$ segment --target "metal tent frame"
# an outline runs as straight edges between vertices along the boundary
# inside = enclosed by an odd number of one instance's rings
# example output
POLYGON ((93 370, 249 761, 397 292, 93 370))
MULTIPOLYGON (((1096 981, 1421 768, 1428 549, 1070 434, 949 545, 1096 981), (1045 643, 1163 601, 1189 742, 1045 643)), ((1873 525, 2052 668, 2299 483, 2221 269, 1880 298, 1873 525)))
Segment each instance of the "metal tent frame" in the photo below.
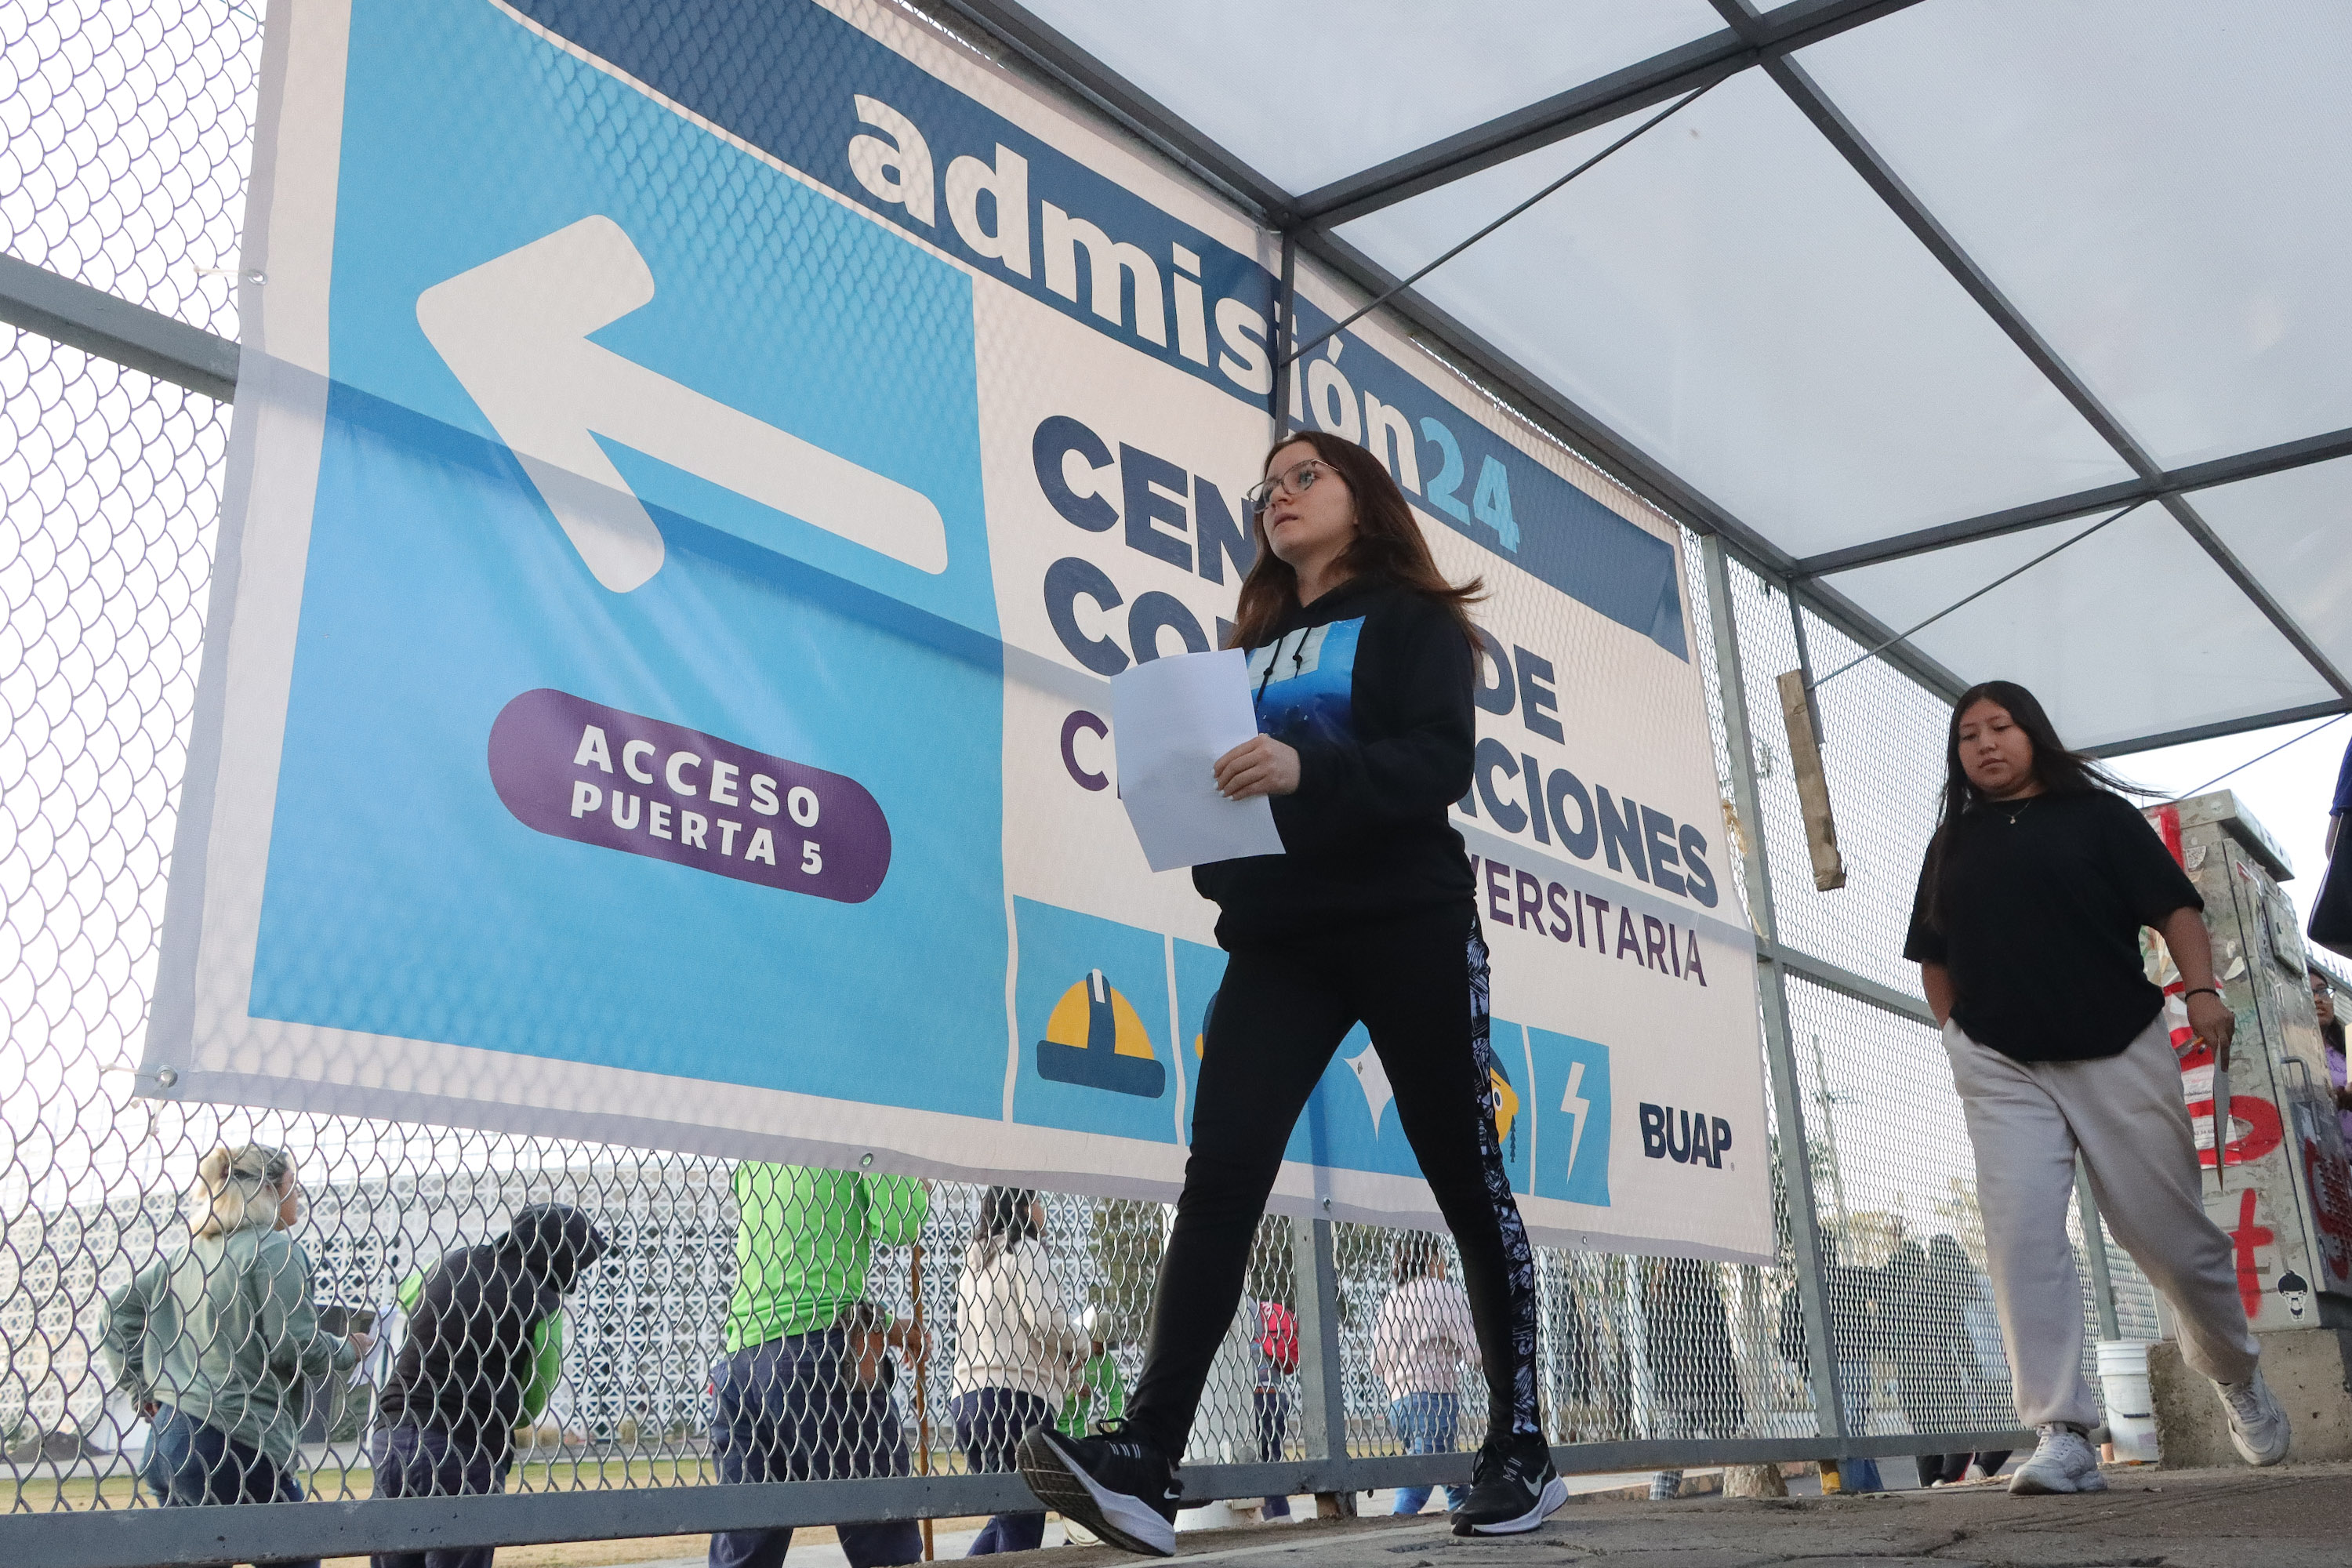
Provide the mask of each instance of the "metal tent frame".
MULTIPOLYGON (((1968 682, 1829 580, 1833 576, 2137 503, 2156 503, 2333 695, 2317 700, 2144 731, 2092 748, 2111 756, 2352 710, 2352 677, 2198 509, 2198 492, 2352 456, 2352 427, 2326 431, 2166 468, 1864 134, 1797 57, 1802 50, 1914 8, 1921 0, 1798 0, 1761 12, 1748 0, 1708 0, 1726 25, 1719 30, 1304 192, 1289 192, 1013 0, 933 0, 925 10, 959 25, 1173 161, 1344 282, 1376 297, 1419 339, 1694 531, 1720 537, 1738 559, 1843 631, 1927 687, 1949 698, 1968 682), (2131 478, 1810 554, 1799 555, 1485 336, 1396 277, 1338 232, 1343 226, 1541 149, 1751 70, 1762 72, 1974 304, 2130 471, 2131 478)), ((218 397, 234 387, 236 343, 8 257, 0 260, 0 319, 218 397)))
POLYGON ((1708 0, 1726 24, 1713 33, 1308 191, 1290 193, 1013 0, 940 0, 930 8, 952 17, 1205 181, 1310 258, 1369 296, 1393 293, 1385 305, 1418 336, 1695 531, 1719 536, 1741 560, 1866 647, 1889 644, 1881 657, 1948 698, 1967 683, 1825 580, 1828 576, 2143 501, 2157 503, 2335 694, 2325 700, 2141 733, 2094 748, 2116 755, 2352 710, 2352 680, 2197 510, 2195 492, 2352 455, 2352 429, 2336 429, 2167 470, 1854 125, 1795 56, 1804 48, 1909 9, 1920 0, 1799 0, 1762 12, 1748 0, 1708 0), (1535 151, 1752 69, 1763 72, 1972 300, 2131 470, 2133 478, 1801 558, 1491 342, 1411 288, 1336 232, 1341 226, 1535 151))
MULTIPOLYGON (((1762 12, 1745 0, 1711 0, 1722 27, 1313 188, 1290 192, 1013 0, 902 0, 910 9, 956 26, 1145 143, 1284 238, 1286 247, 1370 298, 1397 288, 1398 277, 1339 232, 1347 224, 1758 69, 2127 469, 2128 478, 1811 553, 1796 552, 1523 362, 1524 358, 1412 288, 1398 291, 1387 307, 1423 342, 1697 533, 1730 791, 1740 821, 1766 826, 1735 607, 1735 562, 1849 637, 1927 689, 1950 697, 1966 682, 1832 581, 1836 575, 2135 505, 2158 506, 2335 695, 2329 700, 2134 734, 2099 748, 2109 755, 2352 710, 2352 683, 2314 635, 2201 513, 2193 498, 2215 488, 2352 456, 2352 428, 2326 431, 2166 468, 1861 132, 1799 58, 1807 49, 1911 11, 1921 0, 1799 0, 1762 12)), ((265 1558, 496 1542, 506 1543, 982 1511, 1021 1504, 1026 1494, 1012 1478, 966 1474, 751 1488, 682 1485, 518 1496, 264 1505, 205 1515, 199 1533, 185 1515, 149 1509, 18 1515, 0 1528, 1 1556, 86 1567, 207 1557, 226 1546, 265 1558)), ((1463 1479, 1468 1456, 1371 1456, 1349 1452, 1332 1226, 1324 1220, 1293 1228, 1294 1264, 1302 1285, 1301 1458, 1278 1463, 1196 1466, 1185 1475, 1194 1499, 1463 1479)), ((234 393, 240 353, 235 342, 12 257, 0 257, 0 320, 215 399, 234 393)), ((1804 1307, 1817 1432, 1805 1436, 1579 1444, 1579 1468, 1602 1469, 1914 1453, 1920 1437, 1850 1431, 1829 1320, 1811 1184, 1790 1183, 1794 1287, 1804 1307)), ((1793 1050, 1790 993, 1805 989, 1865 1005, 1879 1020, 1916 1027, 1928 1017, 1920 998, 1806 950, 1801 890, 1775 901, 1769 851, 1746 856, 1741 870, 1758 934, 1759 1009, 1781 1147, 1806 1146, 1806 1094, 1793 1050)), ((2085 1249, 2102 1331, 2115 1338, 2117 1309, 2103 1246, 2085 1249)), ((1935 1433, 1947 1447, 2008 1447, 2020 1433, 1935 1433)), ((2081 1205, 2085 1237, 2100 1234, 2086 1192, 2081 1205)), ((1806 619, 1797 613, 1789 626, 1801 661, 1806 619)))

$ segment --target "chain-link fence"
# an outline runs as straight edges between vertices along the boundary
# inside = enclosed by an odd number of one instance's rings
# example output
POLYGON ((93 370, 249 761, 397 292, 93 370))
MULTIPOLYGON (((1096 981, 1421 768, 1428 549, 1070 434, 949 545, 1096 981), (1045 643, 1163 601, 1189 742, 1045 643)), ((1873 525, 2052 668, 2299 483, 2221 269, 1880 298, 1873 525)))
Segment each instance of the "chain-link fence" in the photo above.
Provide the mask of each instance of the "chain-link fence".
MULTIPOLYGON (((573 1494, 737 1481, 1003 1471, 1025 1425, 1116 1417, 1138 1372, 1167 1212, 1158 1205, 744 1164, 572 1142, 132 1099, 189 728, 228 423, 219 404, 37 336, 0 337, 0 591, 8 616, 0 651, 0 1430, 10 1509, 33 1513, 149 1507, 135 1475, 202 1437, 137 1397, 155 1357, 208 1355, 216 1385, 275 1369, 298 1393, 222 1419, 268 1468, 235 1465, 236 1496, 384 1497, 457 1465, 470 1489, 573 1494), (299 1183, 307 1284, 259 1217, 299 1183), (456 1448, 388 1451, 370 1437, 425 1409, 456 1448), (202 1311, 237 1329, 193 1346, 152 1327, 202 1311), (252 1149, 200 1182, 207 1154, 252 1149)), ((1748 915, 1810 965, 1785 969, 1785 1074, 1771 1084, 1776 1168, 1780 1256, 1772 1268, 1543 1249, 1539 1367, 1550 1436, 1615 1465, 1759 1456, 1822 1435, 1820 1343, 1834 1362, 1845 1452, 1898 1453, 2016 1425, 1989 1295, 1969 1152, 1948 1070, 1899 949, 1942 761, 1942 700, 1884 663, 1864 663, 1821 689, 1824 752, 1851 880, 1838 892, 1813 891, 1791 766, 1773 722, 1734 757, 1726 703, 1775 715, 1774 676, 1801 663, 1787 588, 1727 564, 1743 692, 1723 690, 1696 538, 1685 541, 1727 812, 1751 770, 1758 820, 1731 819, 1734 858, 1765 858, 1772 907, 1748 915), (1827 1335, 1809 1331, 1797 1231, 1818 1231, 1827 1335)), ((261 28, 246 5, 0 2, 0 225, 9 254, 228 337, 261 28)), ((1217 1358, 1189 1460, 1212 1467, 1449 1455, 1483 1435, 1485 1390, 1457 1258, 1439 1236, 1265 1221, 1239 1315, 1217 1358)), ((2152 1297, 2119 1251, 2105 1249, 2122 1332, 2153 1337, 2152 1297)), ((1819 671, 1863 651, 1830 622, 1801 611, 1805 652, 1819 671)), ((1384 1484, 1461 1478, 1467 1467, 1434 1459, 1377 1472, 1384 1484)))

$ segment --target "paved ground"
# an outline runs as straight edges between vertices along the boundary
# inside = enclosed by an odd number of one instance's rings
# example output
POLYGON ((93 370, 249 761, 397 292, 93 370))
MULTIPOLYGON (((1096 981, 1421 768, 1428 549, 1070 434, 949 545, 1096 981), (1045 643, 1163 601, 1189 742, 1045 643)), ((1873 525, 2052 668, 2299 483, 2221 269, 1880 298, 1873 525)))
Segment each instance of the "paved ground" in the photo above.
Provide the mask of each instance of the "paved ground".
MULTIPOLYGON (((1454 1538, 1440 1519, 1305 1523, 1180 1536, 1180 1554, 1189 1562, 1249 1563, 1251 1568, 1475 1568, 1479 1565, 1592 1564, 1594 1568, 1894 1568, 1905 1563, 1965 1568, 2311 1568, 2352 1563, 2352 1466, 2286 1466, 2265 1471, 2132 1471, 2111 1474, 2107 1494, 2070 1498, 2012 1498, 1996 1487, 1969 1487, 1846 1499, 1691 1500, 1672 1503, 1578 1500, 1533 1535, 1498 1542, 1454 1538)), ((996 1560, 1007 1568, 1101 1568, 1146 1561, 1101 1548, 1062 1548, 996 1560)))
MULTIPOLYGON (((707 1537, 682 1537, 663 1541, 615 1542, 500 1550, 498 1562, 511 1568, 701 1568, 707 1560, 707 1537)), ((797 1531, 787 1559, 793 1568, 845 1568, 846 1560, 829 1529, 797 1531)), ((933 1547, 939 1561, 962 1558, 978 1534, 982 1520, 938 1521, 933 1547)), ((1615 1491, 1646 1494, 1649 1476, 1643 1475, 1581 1475, 1567 1478, 1576 1493, 1615 1491)), ((1696 1496, 1720 1491, 1720 1468, 1694 1468, 1684 1473, 1684 1496, 1696 1496)), ((1261 1527, 1217 1533, 1221 1542, 1264 1545, 1281 1538, 1264 1533, 1261 1527)), ((1383 1490, 1360 1500, 1365 1514, 1385 1516, 1393 1509, 1394 1492, 1383 1490)), ((1317 1506, 1312 1496, 1291 1499, 1296 1521, 1313 1519, 1317 1506)), ((1055 1549, 1067 1544, 1058 1516, 1052 1516, 1046 1527, 1046 1544, 1055 1549)), ((1049 1558, 1025 1557, 1014 1561, 1043 1562, 1064 1568, 1078 1561, 1058 1549, 1049 1558)), ((1444 1513, 1442 1492, 1425 1505, 1425 1522, 1436 1522, 1444 1513)), ((324 1568, 368 1568, 367 1559, 330 1559, 324 1568)), ((1818 1487, 1809 1479, 1790 1481, 1792 1489, 1818 1487)), ((1297 1528, 1295 1523, 1273 1525, 1276 1531, 1297 1528)))

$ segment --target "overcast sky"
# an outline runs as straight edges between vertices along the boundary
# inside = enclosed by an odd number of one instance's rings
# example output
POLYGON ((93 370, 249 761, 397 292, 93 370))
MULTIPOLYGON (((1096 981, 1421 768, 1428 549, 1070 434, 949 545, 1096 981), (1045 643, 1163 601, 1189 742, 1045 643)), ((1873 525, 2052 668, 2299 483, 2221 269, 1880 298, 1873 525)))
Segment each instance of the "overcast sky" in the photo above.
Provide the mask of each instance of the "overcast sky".
POLYGON ((2177 797, 2242 764, 2252 763, 2211 787, 2234 792, 2241 805, 2286 854, 2294 875, 2284 887, 2294 900, 2307 926, 2312 902, 2326 864, 2324 844, 2326 820, 2348 741, 2352 742, 2352 720, 2306 722, 2122 757, 2113 765, 2126 778, 2177 797), (2284 747, 2261 761, 2252 760, 2289 741, 2284 747))

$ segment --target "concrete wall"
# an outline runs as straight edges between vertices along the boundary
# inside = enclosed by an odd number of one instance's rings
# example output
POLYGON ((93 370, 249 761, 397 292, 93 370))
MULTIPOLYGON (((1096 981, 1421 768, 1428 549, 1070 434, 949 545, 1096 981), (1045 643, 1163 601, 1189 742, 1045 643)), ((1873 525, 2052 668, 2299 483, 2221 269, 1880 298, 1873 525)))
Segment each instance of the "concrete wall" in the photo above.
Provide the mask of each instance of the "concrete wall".
MULTIPOLYGON (((2304 1462, 2352 1461, 2352 1331, 2310 1328, 2261 1331, 2263 1375, 2294 1425, 2289 1460, 2304 1462)), ((2150 1378, 2163 1468, 2183 1468, 2243 1465, 2230 1441, 2224 1410, 2210 1381, 2184 1365, 2178 1342, 2166 1341, 2150 1347, 2150 1378)))

